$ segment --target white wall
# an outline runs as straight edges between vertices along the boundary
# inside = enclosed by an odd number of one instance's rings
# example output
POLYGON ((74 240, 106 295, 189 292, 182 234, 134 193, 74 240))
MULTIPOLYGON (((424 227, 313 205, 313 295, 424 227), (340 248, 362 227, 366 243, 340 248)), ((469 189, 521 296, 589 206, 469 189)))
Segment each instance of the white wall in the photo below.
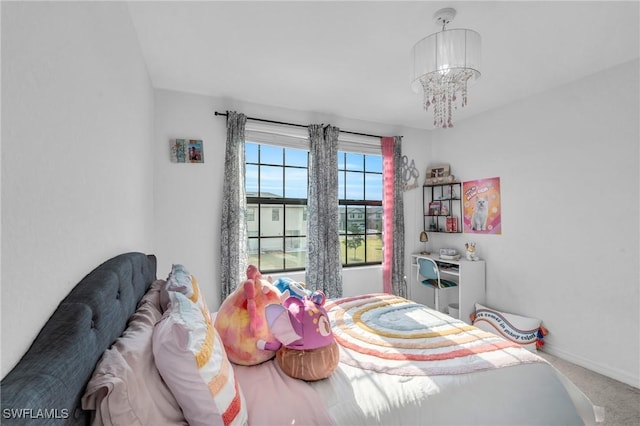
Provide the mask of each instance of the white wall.
POLYGON ((98 264, 117 254, 128 251, 152 252, 153 192, 153 162, 151 149, 153 93, 126 7, 122 3, 102 2, 2 2, 2 369, 3 378, 26 350, 59 302, 79 280, 98 264))
MULTIPOLYGON (((382 125, 337 117, 325 114, 294 111, 231 100, 167 91, 159 89, 156 93, 155 131, 155 195, 157 208, 155 221, 156 253, 158 257, 158 277, 166 277, 173 263, 183 263, 196 277, 211 308, 216 310, 221 301, 219 297, 220 227, 226 122, 224 117, 214 117, 214 111, 236 110, 248 116, 303 124, 318 123, 329 123, 346 130, 381 135, 403 135, 409 152, 421 153, 429 151, 428 132, 382 125), (196 138, 204 140, 204 164, 187 164, 171 163, 169 156, 169 141, 176 138, 196 138)), ((344 294, 349 295, 382 291, 381 267, 364 267, 345 271, 343 278, 344 294)), ((413 214, 409 218, 408 229, 414 229, 413 214)), ((426 168, 426 159, 421 159, 420 170, 426 168)), ((415 249, 408 238, 408 252, 415 249)), ((289 274, 292 278, 303 279, 300 275, 289 274)))
POLYGON ((433 132, 433 161, 450 162, 453 172, 465 181, 500 176, 502 207, 502 236, 465 234, 457 236, 431 234, 431 247, 453 246, 463 251, 465 241, 476 241, 479 255, 487 261, 487 303, 497 308, 542 319, 550 332, 546 339, 546 351, 640 388, 639 199, 639 70, 637 60, 461 123, 453 129, 433 132))

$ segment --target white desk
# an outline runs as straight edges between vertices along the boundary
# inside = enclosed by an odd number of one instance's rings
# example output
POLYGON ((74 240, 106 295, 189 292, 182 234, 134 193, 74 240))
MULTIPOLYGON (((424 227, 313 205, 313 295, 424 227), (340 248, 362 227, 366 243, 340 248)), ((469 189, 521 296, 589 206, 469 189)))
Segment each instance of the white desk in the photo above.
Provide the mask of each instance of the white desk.
POLYGON ((471 324, 470 316, 475 310, 475 303, 485 303, 485 262, 481 260, 477 261, 469 261, 462 258, 458 260, 441 260, 436 252, 429 255, 411 254, 412 275, 408 290, 409 299, 432 307, 430 300, 439 300, 440 296, 446 295, 448 303, 443 305, 438 303, 439 310, 444 311, 446 306, 450 303, 459 303, 459 319, 471 324), (439 267, 440 273, 442 278, 456 281, 459 286, 442 289, 435 289, 434 287, 422 284, 417 278, 417 258, 429 258, 435 260, 439 267))

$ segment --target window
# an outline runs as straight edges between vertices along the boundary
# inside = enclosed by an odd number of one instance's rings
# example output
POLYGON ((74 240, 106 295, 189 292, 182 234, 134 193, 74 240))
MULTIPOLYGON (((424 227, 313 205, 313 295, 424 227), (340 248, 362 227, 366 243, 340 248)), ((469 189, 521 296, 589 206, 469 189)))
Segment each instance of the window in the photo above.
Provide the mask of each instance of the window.
MULTIPOLYGON (((303 270, 306 262, 307 228, 308 150, 263 144, 247 141, 245 145, 247 213, 249 263, 257 265, 262 272, 278 272, 303 270)), ((342 262, 344 267, 371 264, 381 264, 382 258, 382 155, 348 153, 340 151, 338 160, 339 196, 339 227, 342 262)))
POLYGON ((382 156, 343 152, 339 152, 338 163, 339 205, 341 254, 343 266, 347 266, 367 264, 378 264, 382 262, 382 156))

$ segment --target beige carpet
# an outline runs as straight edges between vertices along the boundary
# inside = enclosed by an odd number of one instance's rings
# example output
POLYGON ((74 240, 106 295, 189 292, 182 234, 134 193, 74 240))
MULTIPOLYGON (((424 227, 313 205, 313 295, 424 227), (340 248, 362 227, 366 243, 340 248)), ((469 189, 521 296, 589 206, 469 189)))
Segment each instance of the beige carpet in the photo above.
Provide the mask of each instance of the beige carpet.
POLYGON ((597 426, 640 426, 640 389, 631 386, 607 377, 543 352, 537 352, 559 370, 587 395, 596 407, 596 415, 600 421, 597 426))

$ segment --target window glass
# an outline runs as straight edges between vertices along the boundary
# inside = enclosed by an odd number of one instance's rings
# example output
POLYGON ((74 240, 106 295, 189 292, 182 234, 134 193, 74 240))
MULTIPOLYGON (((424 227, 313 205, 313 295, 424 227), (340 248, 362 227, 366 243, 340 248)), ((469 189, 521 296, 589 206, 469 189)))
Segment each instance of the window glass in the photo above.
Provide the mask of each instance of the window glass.
POLYGON ((283 238, 260 238, 261 250, 259 258, 259 263, 254 263, 259 265, 259 269, 263 272, 267 271, 284 270, 284 263, 285 253, 283 249, 284 243, 283 238))
POLYGON ((280 219, 283 206, 268 204, 260 204, 260 215, 259 226, 260 224, 259 235, 262 237, 283 236, 283 230, 284 232, 283 224, 280 219))
POLYGON ((366 173, 364 174, 365 182, 365 193, 364 200, 373 200, 382 201, 382 174, 366 173))
POLYGON ((284 150, 283 148, 266 145, 260 145, 260 153, 259 160, 261 164, 283 165, 284 150))
POLYGON ((285 269, 302 269, 305 267, 306 259, 307 246, 305 237, 287 237, 285 240, 285 253, 284 257, 285 265, 284 264, 285 269))
POLYGON ((307 199, 308 176, 307 178, 308 169, 304 168, 297 168, 285 167, 284 186, 284 196, 287 198, 298 198, 307 199))
POLYGON ((248 164, 247 163, 245 173, 245 189, 247 196, 251 195, 254 196, 258 196, 258 165, 248 164))
POLYGON ((266 166, 262 165, 258 168, 260 174, 259 178, 260 196, 270 198, 279 198, 283 196, 284 192, 283 169, 282 167, 266 166))
POLYGON ((306 168, 308 165, 308 152, 304 150, 300 150, 288 148, 285 151, 285 165, 290 166, 297 166, 306 168))
POLYGON ((345 169, 353 171, 364 171, 364 155, 360 154, 346 153, 346 160, 345 169))
MULTIPOLYGON (((245 142, 246 173, 247 219, 249 262, 258 266, 263 273, 304 270, 306 262, 308 213, 307 208, 308 186, 308 152, 303 149, 288 148, 245 142)), ((339 225, 341 259, 345 267, 367 264, 380 264, 382 260, 382 156, 339 151, 338 155, 339 225)))
POLYGON ((245 161, 248 163, 258 163, 258 153, 259 145, 254 143, 246 142, 245 145, 245 161))
POLYGON ((382 156, 378 155, 365 155, 365 171, 369 172, 373 172, 382 173, 383 169, 382 168, 382 156))
POLYGON ((349 200, 360 200, 364 198, 364 173, 358 172, 345 172, 345 198, 349 200))

